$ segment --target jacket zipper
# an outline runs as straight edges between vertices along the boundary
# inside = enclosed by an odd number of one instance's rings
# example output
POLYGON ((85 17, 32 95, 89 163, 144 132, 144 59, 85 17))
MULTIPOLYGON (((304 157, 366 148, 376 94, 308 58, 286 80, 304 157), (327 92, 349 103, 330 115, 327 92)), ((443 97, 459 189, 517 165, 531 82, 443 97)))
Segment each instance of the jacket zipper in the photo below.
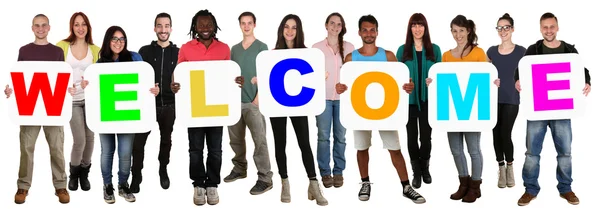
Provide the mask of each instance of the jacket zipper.
MULTIPOLYGON (((161 54, 161 70, 160 83, 160 87, 161 91, 164 90, 163 87, 163 73, 164 65, 163 67, 164 63, 164 50, 165 50, 163 47, 161 54)), ((163 95, 162 93, 160 97, 161 101, 161 106, 164 105, 163 96, 163 95)))

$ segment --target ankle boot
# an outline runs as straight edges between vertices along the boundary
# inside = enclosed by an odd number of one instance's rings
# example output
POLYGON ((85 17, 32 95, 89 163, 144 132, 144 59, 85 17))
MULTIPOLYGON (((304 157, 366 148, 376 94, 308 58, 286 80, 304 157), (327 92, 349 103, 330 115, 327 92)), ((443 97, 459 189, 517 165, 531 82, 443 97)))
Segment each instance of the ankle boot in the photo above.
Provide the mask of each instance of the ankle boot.
POLYGON ((159 171, 160 183, 161 187, 166 190, 167 189, 170 187, 170 181, 167 170, 167 166, 165 165, 160 165, 159 171))
POLYGON ((90 173, 91 163, 90 165, 84 166, 85 165, 80 165, 81 172, 80 175, 79 179, 81 188, 84 191, 88 191, 91 189, 91 185, 88 179, 89 171, 90 173))
POLYGON ((282 185, 281 198, 281 202, 288 203, 292 202, 291 201, 290 186, 288 178, 284 178, 286 179, 282 179, 282 185))
POLYGON ((515 186, 515 182, 513 165, 511 164, 507 164, 506 169, 506 186, 510 188, 511 187, 515 186))
POLYGON ((476 199, 481 197, 481 193, 480 186, 482 182, 482 180, 474 180, 470 179, 469 188, 467 194, 463 197, 462 202, 464 202, 471 203, 476 201, 476 199))
POLYGON ((422 176, 423 182, 427 184, 431 184, 432 182, 431 173, 430 175, 429 168, 429 160, 420 160, 421 166, 422 176))
POLYGON ((80 174, 81 170, 80 166, 74 166, 70 164, 70 172, 68 186, 69 190, 74 191, 76 191, 78 188, 80 174))
POLYGON ((466 194, 468 190, 468 188, 470 176, 465 176, 467 177, 459 177, 460 184, 458 190, 449 197, 453 200, 459 200, 463 198, 466 194))
POLYGON ((308 199, 311 200, 315 200, 316 198, 317 205, 324 206, 328 205, 328 201, 325 198, 317 180, 310 180, 309 182, 308 195, 308 199))
POLYGON ((421 187, 421 179, 422 175, 421 168, 419 160, 411 160, 411 163, 413 172, 413 176, 412 187, 417 188, 417 189, 421 187))
POLYGON ((133 171, 132 174, 132 178, 130 188, 129 188, 132 193, 139 193, 140 191, 140 185, 142 181, 142 178, 141 171, 133 171))

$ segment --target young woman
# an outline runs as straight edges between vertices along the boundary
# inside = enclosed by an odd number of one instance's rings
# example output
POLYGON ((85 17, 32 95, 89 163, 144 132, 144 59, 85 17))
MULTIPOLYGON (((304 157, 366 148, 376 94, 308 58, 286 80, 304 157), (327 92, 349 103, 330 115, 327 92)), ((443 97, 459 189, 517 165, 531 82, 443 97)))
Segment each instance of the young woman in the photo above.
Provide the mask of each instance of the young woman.
POLYGON ((73 82, 77 91, 73 97, 72 118, 70 122, 71 131, 73 136, 73 145, 71 153, 70 168, 70 172, 68 186, 69 190, 76 191, 80 184, 82 190, 86 191, 90 190, 91 186, 88 177, 91 165, 91 159, 94 147, 94 133, 88 128, 85 117, 85 98, 83 89, 81 85, 85 69, 90 65, 97 62, 99 55, 100 48, 93 43, 92 34, 92 28, 88 18, 83 12, 77 12, 72 15, 70 19, 70 35, 65 39, 55 44, 64 50, 65 61, 70 64, 73 69, 73 82))
POLYGON ((514 87, 515 83, 513 77, 514 71, 517 67, 520 60, 524 55, 526 50, 523 46, 517 45, 512 42, 512 34, 514 31, 514 21, 509 14, 505 14, 498 19, 496 29, 501 40, 501 44, 488 48, 487 55, 490 62, 495 65, 498 71, 499 78, 505 82, 499 89, 498 96, 498 109, 497 124, 493 131, 493 139, 496 158, 499 165, 499 171, 498 188, 513 187, 515 184, 513 168, 513 145, 511 137, 514 123, 518 114, 520 99, 519 94, 514 87))
MULTIPOLYGON (((315 198, 318 205, 327 205, 328 202, 323 195, 316 176, 313 154, 310 145, 309 129, 307 116, 298 116, 294 117, 290 117, 298 142, 302 155, 302 160, 309 179, 308 198, 313 201, 315 198)), ((270 117, 274 137, 276 161, 282 181, 282 186, 281 201, 286 203, 291 202, 290 187, 287 172, 286 152, 285 154, 287 135, 287 117, 270 117)), ((278 29, 278 36, 275 49, 283 49, 306 48, 304 41, 304 35, 300 18, 296 15, 290 14, 283 18, 278 29)))
POLYGON ((318 131, 317 156, 317 160, 324 187, 328 188, 332 186, 339 187, 343 186, 343 172, 346 166, 345 154, 346 142, 345 134, 346 130, 342 125, 340 121, 340 97, 335 90, 335 85, 339 82, 340 76, 340 71, 344 57, 355 49, 353 44, 343 40, 346 30, 345 20, 340 13, 332 13, 326 18, 325 25, 328 34, 325 39, 311 46, 319 49, 325 54, 326 72, 326 108, 322 114, 316 116, 316 120, 318 131), (334 168, 333 166, 333 173, 330 166, 331 155, 330 146, 330 138, 332 127, 334 140, 332 149, 333 153, 334 168))
MULTIPOLYGON (((114 152, 117 150, 119 158, 118 185, 119 196, 123 196, 126 201, 131 202, 135 202, 135 197, 129 188, 128 180, 130 173, 132 149, 133 144, 134 134, 112 134, 104 133, 99 135, 101 144, 101 168, 104 185, 104 201, 110 204, 115 202, 114 189, 112 182, 112 173, 114 152)), ((100 53, 100 57, 97 63, 112 62, 142 61, 141 57, 138 53, 127 50, 127 37, 125 32, 120 26, 112 26, 106 31, 100 53)), ((159 88, 155 86, 149 90, 155 96, 159 93, 159 88)), ((85 82, 83 87, 87 86, 87 82, 85 82)))
POLYGON ((406 64, 410 71, 410 76, 414 82, 415 88, 409 97, 409 120, 406 126, 408 138, 408 148, 414 177, 411 185, 416 188, 421 188, 421 180, 429 185, 432 181, 429 169, 429 162, 431 150, 431 137, 432 129, 428 122, 428 95, 425 80, 432 65, 441 61, 442 56, 439 46, 431 42, 427 20, 423 14, 419 13, 415 13, 411 17, 408 24, 405 44, 400 46, 396 54, 397 60, 406 64))
MULTIPOLYGON (((481 132, 447 132, 450 147, 459 176, 460 185, 457 191, 451 195, 450 199, 457 200, 462 199, 463 202, 475 202, 481 195, 480 185, 482 181, 481 177, 482 173, 483 161, 480 148, 480 142, 481 132), (472 174, 469 175, 467 162, 464 151, 463 137, 466 142, 468 151, 471 158, 472 168, 472 174)), ((442 62, 487 62, 487 57, 483 49, 478 47, 475 23, 462 15, 458 15, 451 21, 451 32, 457 45, 455 48, 444 53, 442 57, 442 62)), ((426 81, 428 85, 433 80, 429 77, 426 81)), ((494 82, 498 87, 500 80, 496 79, 494 82)))

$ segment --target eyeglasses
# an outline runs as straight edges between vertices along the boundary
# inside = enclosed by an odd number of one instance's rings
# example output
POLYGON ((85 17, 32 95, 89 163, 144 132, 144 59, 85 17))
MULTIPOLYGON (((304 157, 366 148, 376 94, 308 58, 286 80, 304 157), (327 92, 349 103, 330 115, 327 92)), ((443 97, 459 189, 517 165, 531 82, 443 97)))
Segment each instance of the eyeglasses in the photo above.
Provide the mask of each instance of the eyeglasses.
POLYGON ((114 43, 118 43, 116 42, 121 41, 123 44, 126 40, 125 37, 119 37, 121 38, 116 37, 112 37, 111 41, 114 43))
POLYGON ((501 30, 508 31, 513 27, 510 25, 506 25, 502 26, 498 26, 497 25, 496 30, 499 32, 503 31, 501 30))

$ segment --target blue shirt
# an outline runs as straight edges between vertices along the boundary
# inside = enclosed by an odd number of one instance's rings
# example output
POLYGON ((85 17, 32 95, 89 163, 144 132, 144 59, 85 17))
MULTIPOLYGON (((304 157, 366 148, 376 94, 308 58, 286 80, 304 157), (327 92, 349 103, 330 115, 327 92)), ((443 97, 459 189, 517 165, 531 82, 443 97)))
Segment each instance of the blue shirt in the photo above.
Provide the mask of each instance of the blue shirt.
POLYGON ((386 62, 387 60, 386 52, 384 48, 378 47, 378 51, 374 55, 370 56, 365 56, 359 53, 358 49, 353 51, 352 54, 352 61, 382 61, 386 62))

